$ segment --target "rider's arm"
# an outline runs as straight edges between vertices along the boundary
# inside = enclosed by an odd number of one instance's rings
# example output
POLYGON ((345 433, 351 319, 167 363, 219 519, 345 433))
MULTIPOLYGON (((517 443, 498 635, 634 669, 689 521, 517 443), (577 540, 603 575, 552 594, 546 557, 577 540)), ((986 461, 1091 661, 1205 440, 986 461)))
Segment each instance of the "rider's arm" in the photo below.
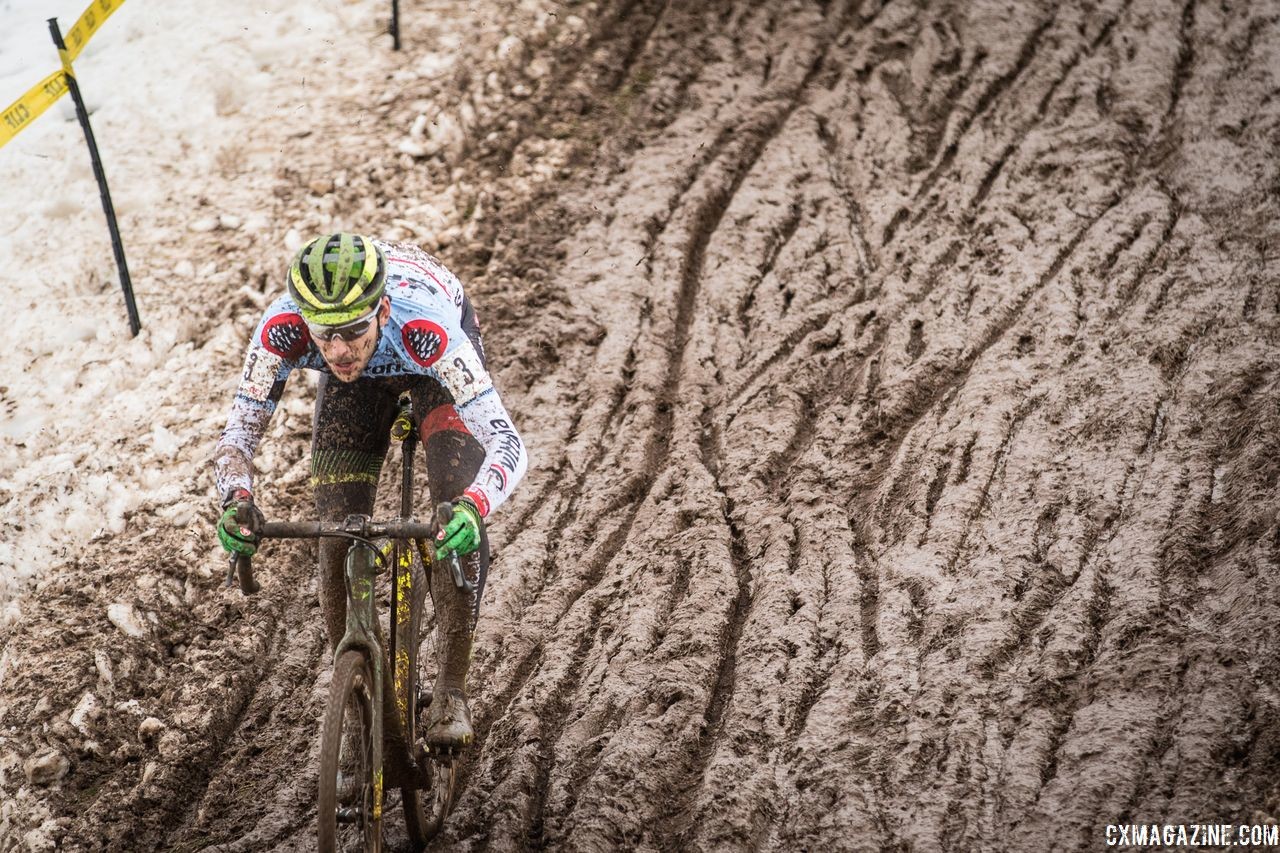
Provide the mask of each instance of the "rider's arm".
POLYGON ((430 369, 453 396, 455 408, 461 421, 483 446, 486 454, 475 480, 464 492, 486 517, 508 498, 528 469, 528 456, 526 448, 472 343, 465 335, 458 334, 454 344, 430 369))
POLYGON ((485 448, 486 456, 475 480, 464 492, 478 507, 482 516, 486 517, 510 495, 523 477, 528 467, 528 455, 525 446, 496 390, 492 389, 465 405, 456 407, 461 421, 485 448))
POLYGON ((268 407, 246 400, 238 392, 228 418, 227 424, 215 449, 214 458, 217 492, 224 503, 238 491, 252 492, 252 461, 258 444, 265 431, 274 410, 274 402, 268 407))
POLYGON ((283 391, 288 374, 296 365, 295 357, 304 351, 309 341, 300 317, 283 310, 282 300, 278 300, 267 311, 253 334, 227 423, 214 452, 214 462, 218 494, 225 503, 231 495, 239 490, 252 491, 253 460, 259 441, 264 434, 283 391))

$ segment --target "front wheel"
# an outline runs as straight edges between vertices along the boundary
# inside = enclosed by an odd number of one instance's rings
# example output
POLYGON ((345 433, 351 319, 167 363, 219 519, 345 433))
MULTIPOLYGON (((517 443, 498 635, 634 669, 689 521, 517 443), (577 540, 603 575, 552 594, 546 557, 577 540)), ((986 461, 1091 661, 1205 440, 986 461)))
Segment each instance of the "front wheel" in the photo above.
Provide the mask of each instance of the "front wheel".
POLYGON ((366 657, 357 650, 343 653, 334 668, 322 735, 318 803, 318 840, 321 853, 350 853, 381 850, 381 822, 374 814, 376 793, 374 789, 372 736, 373 724, 373 682, 366 657))

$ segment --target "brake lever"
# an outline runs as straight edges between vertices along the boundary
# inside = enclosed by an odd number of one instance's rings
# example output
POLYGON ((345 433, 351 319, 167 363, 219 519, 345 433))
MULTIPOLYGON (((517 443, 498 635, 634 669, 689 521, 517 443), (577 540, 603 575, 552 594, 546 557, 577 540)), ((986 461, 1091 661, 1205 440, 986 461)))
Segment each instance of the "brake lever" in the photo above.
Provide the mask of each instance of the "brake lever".
MULTIPOLYGON (((462 568, 457 552, 451 550, 446 560, 454 583, 456 587, 468 593, 474 593, 475 585, 466 576, 462 568)), ((453 517, 452 505, 448 502, 442 502, 437 505, 437 522, 442 530, 453 517)))
POLYGON ((256 593, 260 590, 260 585, 254 577, 252 570, 252 560, 250 556, 241 554, 233 554, 230 556, 225 586, 229 588, 235 585, 233 581, 238 578, 239 586, 243 594, 248 595, 256 593))

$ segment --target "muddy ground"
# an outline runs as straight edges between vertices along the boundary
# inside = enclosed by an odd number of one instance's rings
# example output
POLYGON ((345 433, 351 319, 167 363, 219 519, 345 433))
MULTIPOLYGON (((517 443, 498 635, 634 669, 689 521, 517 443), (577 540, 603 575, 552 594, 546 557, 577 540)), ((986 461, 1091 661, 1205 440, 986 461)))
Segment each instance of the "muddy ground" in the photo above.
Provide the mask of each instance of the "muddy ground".
MULTIPOLYGON (((287 139, 269 204, 298 228, 342 198, 366 229, 420 239, 460 273, 478 306, 496 379, 532 450, 531 474, 493 526, 496 549, 471 678, 478 741, 464 765, 464 790, 439 849, 1095 850, 1107 823, 1262 822, 1280 817, 1280 538, 1276 518, 1280 444, 1280 10, 1272 3, 1123 0, 1090 3, 618 2, 408 10, 402 64, 378 82, 382 102, 337 153, 306 136, 287 139), (440 14, 492 16, 447 80, 414 73, 414 58, 440 14), (446 233, 415 224, 405 201, 447 181, 465 198, 463 221, 446 233), (416 116, 457 116, 458 134, 410 134, 416 116)), ((176 525, 156 506, 138 511, 125 534, 87 544, 73 572, 41 584, 4 636, 0 849, 306 850, 313 846, 317 719, 328 676, 309 549, 274 545, 260 563, 264 592, 249 600, 219 587, 211 509, 176 525), (138 637, 108 619, 110 604, 130 606, 138 637), (40 757, 52 784, 28 781, 40 757)), ((306 514, 307 383, 297 382, 259 458, 264 507, 273 518, 306 514)), ((241 269, 250 292, 227 292, 220 318, 247 336, 279 273, 266 259, 241 269)), ((221 414, 230 399, 223 386, 194 391, 193 406, 221 414)), ((210 490, 203 463, 177 473, 192 495, 210 490)), ((239 368, 238 351, 210 352, 227 377, 239 368)), ((353 93, 326 102, 336 118, 355 110, 353 93)))

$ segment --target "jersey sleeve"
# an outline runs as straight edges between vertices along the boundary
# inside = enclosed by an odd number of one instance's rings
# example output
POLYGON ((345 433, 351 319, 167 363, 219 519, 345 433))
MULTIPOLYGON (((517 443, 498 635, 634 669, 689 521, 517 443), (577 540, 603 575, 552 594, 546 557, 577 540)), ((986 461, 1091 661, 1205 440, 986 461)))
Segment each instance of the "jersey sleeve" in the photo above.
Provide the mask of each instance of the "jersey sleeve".
POLYGON ((253 334, 225 428, 215 449, 214 462, 218 494, 225 500, 232 491, 239 489, 252 490, 252 463, 256 450, 283 392, 287 378, 309 346, 310 338, 302 317, 281 300, 269 307, 253 334))
MULTIPOLYGON (((405 305, 411 305, 398 322, 395 345, 403 362, 410 370, 435 378, 450 394, 459 419, 484 448, 485 458, 474 481, 464 492, 486 517, 509 497, 526 472, 529 462, 527 450, 487 371, 482 353, 462 326, 466 302, 461 282, 443 264, 414 247, 397 244, 391 246, 397 267, 398 285, 407 288, 405 305)), ((397 308, 393 294, 393 318, 397 308)))
POLYGON ((485 518, 510 496, 526 472, 529 462, 527 450, 496 390, 491 387, 489 391, 474 398, 466 404, 455 406, 461 421, 485 449, 485 458, 474 481, 464 492, 478 507, 485 518))
POLYGON ((410 320, 401 327, 401 343, 409 359, 420 371, 437 379, 452 396, 455 409, 461 421, 483 446, 486 455, 476 479, 465 491, 485 518, 508 498, 528 468, 527 450, 507 411, 475 346, 459 325, 443 318, 419 317, 410 320))

